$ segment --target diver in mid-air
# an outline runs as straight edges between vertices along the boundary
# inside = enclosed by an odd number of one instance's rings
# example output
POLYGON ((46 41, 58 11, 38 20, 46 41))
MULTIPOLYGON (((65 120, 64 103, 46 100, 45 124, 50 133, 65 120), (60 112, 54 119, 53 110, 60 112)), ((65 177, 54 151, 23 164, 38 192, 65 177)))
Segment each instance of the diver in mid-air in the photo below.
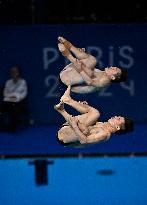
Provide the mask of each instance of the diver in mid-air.
POLYGON ((127 78, 127 72, 125 69, 121 69, 117 67, 108 67, 103 70, 98 70, 100 69, 95 68, 97 61, 95 57, 90 54, 86 53, 84 48, 78 48, 64 38, 62 37, 58 37, 58 46, 59 50, 71 63, 64 68, 60 73, 60 81, 66 85, 71 85, 71 90, 72 92, 81 93, 83 93, 81 94, 93 92, 99 90, 99 89, 107 86, 111 83, 116 82, 122 82, 126 80, 127 78))

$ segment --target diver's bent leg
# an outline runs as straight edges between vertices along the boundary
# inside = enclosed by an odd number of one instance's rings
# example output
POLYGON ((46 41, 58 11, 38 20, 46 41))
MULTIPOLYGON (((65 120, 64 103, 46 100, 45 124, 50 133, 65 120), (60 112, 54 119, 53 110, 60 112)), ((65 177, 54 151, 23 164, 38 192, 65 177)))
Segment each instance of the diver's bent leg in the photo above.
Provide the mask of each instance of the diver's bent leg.
POLYGON ((90 55, 88 54, 82 50, 80 50, 80 49, 76 47, 67 40, 66 39, 62 37, 58 37, 58 41, 59 39, 60 43, 63 43, 66 48, 73 52, 78 59, 84 59, 88 57, 90 55))
POLYGON ((76 57, 77 58, 81 60, 81 59, 85 59, 89 57, 89 54, 84 51, 83 50, 76 47, 72 45, 70 49, 71 52, 72 50, 72 54, 73 52, 76 57))
POLYGON ((88 113, 76 116, 80 123, 87 125, 85 126, 90 126, 95 124, 98 120, 100 116, 100 114, 98 110, 94 108, 91 108, 88 113))
POLYGON ((64 108, 64 103, 60 102, 60 103, 54 106, 54 109, 58 111, 64 118, 67 122, 69 122, 69 118, 73 116, 66 112, 66 110, 64 108))
POLYGON ((80 102, 73 100, 70 96, 71 85, 70 87, 69 85, 64 94, 60 99, 60 101, 69 105, 74 108, 78 111, 83 114, 84 113, 90 112, 89 111, 90 107, 91 108, 87 103, 88 102, 80 102))
POLYGON ((70 96, 71 85, 70 87, 69 85, 65 92, 63 96, 61 97, 60 101, 69 105, 78 111, 82 114, 83 114, 93 111, 99 113, 99 111, 94 108, 90 106, 89 106, 87 102, 80 102, 73 100, 70 96))
POLYGON ((79 102, 72 99, 67 100, 69 101, 63 102, 69 105, 75 109, 82 114, 88 113, 90 110, 94 109, 94 108, 88 105, 87 102, 79 102))

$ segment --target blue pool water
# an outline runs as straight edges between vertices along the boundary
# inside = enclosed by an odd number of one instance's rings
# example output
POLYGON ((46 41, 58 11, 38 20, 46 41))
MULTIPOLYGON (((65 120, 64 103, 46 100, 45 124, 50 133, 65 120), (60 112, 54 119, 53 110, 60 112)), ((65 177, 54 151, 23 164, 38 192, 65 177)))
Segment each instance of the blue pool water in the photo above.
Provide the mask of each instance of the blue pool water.
POLYGON ((0 203, 4 205, 29 205, 27 204, 36 205, 50 205, 48 204, 57 205, 96 205, 98 204, 103 205, 128 205, 132 204, 136 205, 140 204, 145 205, 147 204, 147 157, 110 157, 106 158, 55 158, 45 159, 54 161, 53 165, 48 166, 48 185, 37 186, 35 179, 35 171, 34 166, 28 164, 34 160, 32 159, 0 159, 0 203))

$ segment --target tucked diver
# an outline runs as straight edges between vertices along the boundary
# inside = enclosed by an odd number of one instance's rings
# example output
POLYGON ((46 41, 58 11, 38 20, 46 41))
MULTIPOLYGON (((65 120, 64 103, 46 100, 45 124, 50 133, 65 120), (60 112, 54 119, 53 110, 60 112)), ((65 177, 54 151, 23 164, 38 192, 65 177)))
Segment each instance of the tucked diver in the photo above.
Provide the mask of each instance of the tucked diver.
POLYGON ((68 86, 68 87, 64 94, 60 99, 60 103, 54 106, 55 109, 65 118, 66 122, 58 132, 57 134, 57 138, 59 142, 65 146, 70 146, 77 147, 94 144, 97 143, 108 140, 112 134, 117 133, 126 133, 132 131, 133 131, 133 121, 130 119, 120 116, 116 116, 112 117, 105 122, 99 122, 100 112, 96 109, 88 105, 88 103, 84 101, 85 102, 78 102, 74 100, 70 97, 70 92, 71 86, 68 86), (81 114, 79 115, 74 117, 68 113, 67 112, 64 108, 64 104, 66 104, 72 107, 77 110, 81 114))
POLYGON ((108 86, 111 82, 122 82, 126 80, 127 78, 127 71, 123 69, 121 69, 117 67, 108 67, 103 70, 98 70, 100 69, 95 68, 97 61, 95 57, 87 53, 86 53, 84 48, 78 48, 76 47, 64 38, 62 37, 58 37, 58 42, 59 40, 58 46, 59 50, 71 63, 64 68, 60 73, 60 78, 61 82, 65 84, 66 86, 71 85, 71 90, 72 92, 81 93, 88 93, 93 92, 100 89, 100 88, 108 86))

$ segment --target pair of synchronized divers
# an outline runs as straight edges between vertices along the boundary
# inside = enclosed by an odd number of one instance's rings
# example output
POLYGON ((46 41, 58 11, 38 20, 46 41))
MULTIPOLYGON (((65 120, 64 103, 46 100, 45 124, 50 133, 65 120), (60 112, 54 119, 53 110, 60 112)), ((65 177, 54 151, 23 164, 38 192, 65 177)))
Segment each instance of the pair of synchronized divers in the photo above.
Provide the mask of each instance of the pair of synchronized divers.
POLYGON ((101 142, 106 141, 110 138, 112 134, 124 134, 133 131, 133 121, 127 117, 121 116, 113 116, 105 122, 99 121, 100 116, 100 112, 95 108, 89 105, 86 101, 82 102, 72 99, 70 92, 85 94, 94 92, 109 85, 114 82, 117 83, 126 81, 128 74, 126 70, 121 68, 115 67, 108 67, 102 70, 96 68, 97 61, 94 56, 86 52, 84 48, 78 48, 66 39, 62 37, 58 37, 58 47, 63 56, 67 58, 70 62, 60 73, 60 82, 66 86, 66 89, 58 104, 54 106, 55 110, 63 116, 66 122, 62 126, 57 133, 57 139, 63 146, 78 147, 83 147, 101 142), (70 106, 79 112, 79 115, 73 116, 65 110, 65 104, 70 106))

